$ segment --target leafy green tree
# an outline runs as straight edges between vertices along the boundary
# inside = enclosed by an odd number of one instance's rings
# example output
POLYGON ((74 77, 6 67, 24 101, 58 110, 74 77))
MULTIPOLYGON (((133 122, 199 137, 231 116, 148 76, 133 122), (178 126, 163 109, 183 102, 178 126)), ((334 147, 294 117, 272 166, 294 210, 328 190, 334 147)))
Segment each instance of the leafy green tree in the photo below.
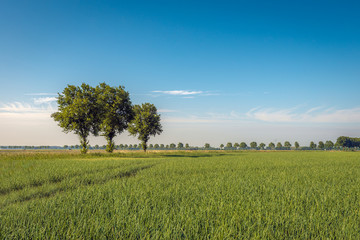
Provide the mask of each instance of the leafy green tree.
POLYGON ((154 147, 153 144, 149 144, 149 148, 152 149, 154 147))
POLYGON ((276 146, 276 149, 281 149, 283 147, 281 143, 282 142, 278 142, 276 146))
POLYGON ((58 111, 52 114, 51 117, 55 120, 65 133, 73 132, 80 137, 81 153, 85 154, 88 150, 89 146, 88 138, 90 134, 98 135, 100 128, 100 112, 96 94, 95 89, 87 84, 84 83, 80 86, 68 85, 61 94, 59 92, 57 99, 58 107, 58 111))
POLYGON ((240 148, 243 149, 247 148, 247 144, 245 142, 241 142, 240 144, 240 148))
POLYGON ((260 143, 259 145, 260 149, 264 149, 266 145, 264 143, 260 143))
POLYGON ((68 145, 64 145, 63 148, 66 149, 68 148, 68 145))
POLYGON ((125 149, 129 148, 129 147, 126 143, 124 146, 125 149))
POLYGON ((323 141, 319 141, 318 146, 319 149, 324 149, 325 145, 323 141))
POLYGON ((224 144, 220 144, 220 149, 223 149, 224 148, 224 144))
POLYGON ((239 148, 240 144, 239 143, 235 143, 234 146, 236 149, 239 148))
POLYGON ((298 142, 296 141, 294 144, 296 149, 298 149, 300 146, 298 142))
POLYGON ((176 149, 176 145, 173 143, 171 143, 170 146, 170 148, 174 149, 175 147, 176 149))
MULTIPOLYGON (((136 144, 135 143, 133 147, 136 148, 139 146, 136 144)), ((140 145, 140 144, 139 143, 139 145, 140 145)))
POLYGON ((186 149, 189 149, 190 147, 188 143, 186 143, 185 146, 186 149))
POLYGON ((133 145, 131 144, 129 144, 129 149, 133 148, 133 145))
POLYGON ((312 140, 310 143, 310 148, 312 149, 316 149, 316 145, 312 140))
POLYGON ((182 149, 184 147, 183 143, 179 142, 177 146, 178 149, 182 149))
POLYGON ((204 147, 205 149, 209 149, 210 148, 210 144, 209 143, 205 143, 204 147))
POLYGON ((274 149, 275 148, 275 144, 272 142, 270 142, 268 146, 270 147, 268 148, 274 149))
POLYGON ((232 144, 233 143, 229 142, 226 144, 226 148, 232 148, 232 144))
POLYGON ((122 144, 120 144, 119 147, 120 149, 124 149, 124 145, 122 144))
POLYGON ((290 149, 292 145, 291 144, 289 141, 285 141, 284 146, 285 147, 288 149, 290 149))
POLYGON ((158 149, 160 147, 159 144, 155 144, 154 147, 156 149, 158 149))
POLYGON ((113 139, 117 134, 121 134, 128 126, 129 122, 133 119, 134 115, 132 110, 132 106, 128 92, 126 92, 122 86, 116 87, 111 87, 105 83, 101 83, 96 87, 97 103, 99 105, 100 123, 100 129, 101 135, 105 137, 107 141, 107 146, 105 150, 111 153, 114 149, 114 143, 113 139))
POLYGON ((130 134, 135 136, 138 135, 138 138, 141 142, 142 147, 145 153, 147 148, 147 143, 151 136, 155 136, 161 134, 162 128, 160 121, 160 114, 158 114, 156 108, 153 104, 145 103, 141 105, 135 105, 133 109, 135 116, 133 120, 130 123, 128 130, 130 134))
POLYGON ((257 148, 257 143, 253 141, 253 142, 250 143, 250 147, 254 149, 257 148))
POLYGON ((171 147, 168 145, 166 145, 166 149, 169 149, 171 147))
POLYGON ((165 145, 164 144, 160 144, 160 148, 163 148, 161 149, 165 148, 165 145))
POLYGON ((95 149, 99 149, 99 145, 97 143, 94 147, 95 149))
POLYGON ((331 141, 326 141, 325 144, 325 149, 331 150, 334 146, 334 143, 331 141))

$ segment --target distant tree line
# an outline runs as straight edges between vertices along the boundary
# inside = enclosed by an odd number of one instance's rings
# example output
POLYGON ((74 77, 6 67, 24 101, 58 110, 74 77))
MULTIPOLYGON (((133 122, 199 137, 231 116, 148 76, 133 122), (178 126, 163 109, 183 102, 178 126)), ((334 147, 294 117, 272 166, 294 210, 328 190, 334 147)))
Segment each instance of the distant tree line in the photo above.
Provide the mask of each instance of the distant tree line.
POLYGON ((356 148, 360 147, 360 138, 354 138, 342 136, 338 138, 336 143, 338 146, 350 148, 356 148))
POLYGON ((147 143, 150 137, 162 133, 162 127, 160 123, 160 117, 155 106, 149 103, 145 103, 140 105, 132 105, 129 94, 122 86, 116 87, 112 87, 103 82, 94 88, 89 85, 84 83, 80 86, 69 85, 57 96, 58 110, 50 116, 55 120, 65 133, 72 132, 79 136, 81 149, 81 153, 86 153, 89 148, 89 143, 88 138, 90 134, 104 136, 107 142, 106 151, 113 152, 115 144, 113 139, 117 135, 121 134, 125 129, 132 135, 137 136, 141 143, 141 147, 145 152, 147 148, 147 143))
MULTIPOLYGON (((294 147, 289 141, 285 141, 283 145, 280 141, 276 143, 270 142, 267 146, 264 142, 259 144, 253 140, 248 146, 246 142, 234 143, 229 142, 225 145, 220 143, 219 147, 212 147, 209 143, 205 143, 202 147, 195 146, 191 146, 187 143, 178 142, 177 144, 173 143, 167 144, 161 144, 157 143, 148 145, 148 149, 155 150, 220 150, 218 149, 227 150, 292 150, 290 149, 299 150, 330 150, 334 149, 339 150, 356 149, 360 149, 360 138, 354 138, 342 136, 337 139, 335 144, 329 140, 324 142, 320 140, 317 144, 313 141, 310 142, 309 146, 300 146, 298 142, 294 142, 294 147)), ((64 145, 63 147, 57 146, 0 146, 0 149, 69 149, 81 149, 81 145, 64 145)), ((144 149, 141 142, 138 144, 125 144, 113 145, 113 149, 122 150, 133 150, 144 149)), ((93 146, 89 144, 87 149, 108 149, 108 145, 101 145, 101 146, 97 144, 93 146)))

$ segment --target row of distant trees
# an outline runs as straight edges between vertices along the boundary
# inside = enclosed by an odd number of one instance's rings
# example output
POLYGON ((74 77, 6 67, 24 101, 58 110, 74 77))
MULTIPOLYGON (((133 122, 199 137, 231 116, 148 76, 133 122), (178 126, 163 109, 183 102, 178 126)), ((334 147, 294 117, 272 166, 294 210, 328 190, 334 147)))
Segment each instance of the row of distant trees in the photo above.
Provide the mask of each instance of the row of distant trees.
POLYGON ((61 94, 59 93, 57 98, 58 110, 50 116, 55 120, 65 133, 72 132, 79 136, 81 149, 81 153, 86 153, 89 148, 89 143, 88 138, 90 134, 104 136, 107 141, 106 150, 109 152, 113 152, 115 145, 114 140, 115 136, 121 134, 126 128, 132 136, 137 136, 141 143, 142 150, 146 151, 148 139, 152 136, 162 133, 162 127, 160 123, 160 117, 155 106, 149 103, 145 103, 140 105, 132 105, 129 94, 122 86, 116 87, 112 87, 104 83, 100 83, 96 88, 84 83, 80 86, 68 85, 61 94))
MULTIPOLYGON (((355 148, 360 148, 360 138, 353 138, 342 136, 337 139, 335 144, 331 141, 320 141, 316 144, 313 140, 308 146, 300 146, 298 142, 295 142, 293 147, 289 141, 285 141, 283 145, 280 141, 276 145, 272 142, 266 145, 263 143, 258 144, 254 141, 248 145, 244 142, 231 144, 233 143, 229 142, 226 145, 222 144, 220 146, 216 147, 211 146, 209 143, 205 143, 203 147, 191 146, 187 143, 184 144, 180 142, 176 144, 175 143, 165 144, 149 144, 148 149, 157 149, 161 150, 172 149, 219 149, 229 150, 244 149, 259 149, 257 150, 266 149, 288 150, 292 149, 311 150, 323 150, 355 148)), ((64 145, 63 147, 53 146, 0 146, 0 149, 57 149, 61 148, 66 149, 81 149, 81 145, 64 145)), ((138 144, 124 144, 114 145, 114 149, 122 150, 129 149, 137 149, 142 148, 142 144, 140 143, 138 144)), ((88 149, 107 149, 107 145, 96 145, 92 146, 88 145, 88 149)))

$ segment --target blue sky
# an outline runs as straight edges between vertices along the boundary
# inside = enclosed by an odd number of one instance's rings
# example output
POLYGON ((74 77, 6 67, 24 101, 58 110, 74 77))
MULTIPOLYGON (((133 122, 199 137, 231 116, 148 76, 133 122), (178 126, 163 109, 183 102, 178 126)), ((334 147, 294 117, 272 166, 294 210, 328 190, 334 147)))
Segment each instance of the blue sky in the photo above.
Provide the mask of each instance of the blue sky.
MULTIPOLYGON (((79 85, 83 82, 94 85, 104 81, 111 85, 122 85, 130 92, 133 103, 151 102, 157 106, 162 115, 164 130, 162 135, 152 139, 153 143, 185 142, 200 146, 207 142, 215 146, 228 142, 254 141, 262 142, 296 140, 306 146, 310 140, 334 140, 341 135, 360 136, 360 4, 355 1, 13 1, 3 0, 0 4, 0 109, 0 145, 51 145, 76 144, 76 136, 64 134, 49 117, 49 113, 56 111, 55 94, 62 91, 67 84, 79 85)), ((118 143, 139 142, 125 133, 116 139, 118 143)), ((102 138, 92 138, 90 144, 105 143, 102 138)))

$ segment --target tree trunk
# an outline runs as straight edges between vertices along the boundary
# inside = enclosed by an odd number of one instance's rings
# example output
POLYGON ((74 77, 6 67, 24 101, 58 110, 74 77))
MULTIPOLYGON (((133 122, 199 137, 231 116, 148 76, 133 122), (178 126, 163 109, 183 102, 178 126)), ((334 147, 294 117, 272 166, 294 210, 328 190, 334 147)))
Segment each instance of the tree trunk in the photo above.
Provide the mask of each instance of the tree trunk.
POLYGON ((80 136, 80 137, 81 153, 84 154, 86 154, 88 150, 88 144, 87 137, 85 136, 80 136))
POLYGON ((114 149, 114 145, 115 145, 113 140, 113 136, 106 136, 107 142, 106 151, 110 153, 112 153, 114 149))
POLYGON ((142 144, 141 144, 144 151, 145 152, 146 152, 147 146, 146 142, 142 142, 142 144))

